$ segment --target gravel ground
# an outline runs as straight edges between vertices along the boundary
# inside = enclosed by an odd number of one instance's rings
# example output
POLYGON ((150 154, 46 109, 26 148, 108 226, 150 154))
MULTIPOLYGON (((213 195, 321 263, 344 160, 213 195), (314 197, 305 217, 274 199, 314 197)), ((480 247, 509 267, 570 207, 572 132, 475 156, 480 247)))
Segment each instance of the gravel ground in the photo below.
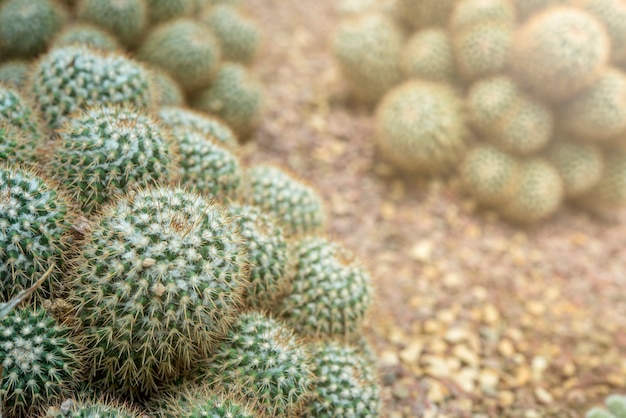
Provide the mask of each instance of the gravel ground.
POLYGON ((371 270, 378 297, 365 331, 378 354, 386 417, 582 417, 585 410, 613 392, 626 393, 626 250, 626 212, 595 216, 575 208, 566 208, 546 223, 523 229, 505 224, 495 214, 479 210, 463 194, 456 179, 426 180, 399 176, 377 156, 373 141, 372 110, 350 102, 329 50, 329 38, 338 21, 333 0, 248 0, 246 7, 263 28, 265 47, 254 69, 267 89, 266 112, 257 132, 244 147, 243 159, 250 163, 271 161, 286 165, 319 189, 327 203, 330 236, 354 251, 371 270))

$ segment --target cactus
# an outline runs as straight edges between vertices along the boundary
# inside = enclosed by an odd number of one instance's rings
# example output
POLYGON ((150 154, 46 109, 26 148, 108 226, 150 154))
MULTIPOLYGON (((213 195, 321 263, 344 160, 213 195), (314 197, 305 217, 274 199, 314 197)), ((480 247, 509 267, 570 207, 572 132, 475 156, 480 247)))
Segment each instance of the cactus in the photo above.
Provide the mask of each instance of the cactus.
POLYGON ((82 45, 96 49, 107 51, 114 51, 121 48, 116 38, 105 31, 95 26, 88 24, 80 24, 67 27, 56 36, 52 42, 51 47, 58 48, 73 45, 82 45))
POLYGON ((548 101, 555 102, 567 100, 593 84, 603 73, 608 61, 610 49, 609 39, 605 29, 594 17, 584 11, 571 7, 560 6, 551 8, 535 16, 521 27, 515 36, 511 58, 511 68, 516 78, 534 94, 548 101))
POLYGON ((106 399, 67 399, 61 405, 50 407, 45 414, 39 418, 144 418, 147 416, 138 409, 129 405, 106 399))
POLYGON ((626 62, 626 4, 620 0, 575 0, 574 4, 590 13, 601 22, 607 31, 611 42, 611 60, 622 63, 626 62))
POLYGON ((545 160, 538 158, 534 158, 526 161, 521 165, 518 183, 510 200, 501 207, 501 212, 505 218, 515 222, 524 223, 530 223, 539 221, 548 217, 560 206, 563 196, 563 183, 556 168, 545 160))
POLYGON ((195 7, 195 0, 146 0, 148 7, 148 12, 149 20, 152 25, 157 25, 163 22, 182 17, 187 17, 193 14, 195 7))
POLYGON ((312 234, 321 231, 325 224, 325 211, 322 200, 316 191, 281 168, 267 165, 255 165, 248 170, 246 184, 242 193, 247 203, 258 206, 264 211, 276 217, 287 236, 302 234, 312 234))
POLYGON ((611 68, 604 72, 602 76, 589 88, 563 105, 559 117, 563 128, 576 137, 592 141, 606 141, 614 138, 626 132, 626 74, 619 70, 611 68))
POLYGON ((398 3, 400 14, 409 24, 416 28, 421 28, 425 26, 445 26, 455 6, 460 0, 423 0, 419 1, 411 0, 399 0, 398 3))
POLYGON ((52 185, 49 181, 29 170, 3 165, 0 169, 0 301, 6 301, 19 292, 33 285, 39 277, 52 267, 50 277, 42 288, 42 293, 49 295, 56 290, 60 276, 60 269, 71 253, 70 229, 73 221, 73 207, 71 202, 52 185))
POLYGON ((569 2, 569 0, 512 0, 517 12, 518 18, 522 21, 527 19, 536 13, 540 12, 541 10, 546 9, 552 6, 565 4, 569 2))
POLYGON ((605 404, 608 410, 596 407, 587 412, 584 418, 626 418, 626 396, 614 394, 607 397, 605 401, 605 404))
POLYGON ((505 25, 511 27, 515 24, 515 9, 510 0, 460 0, 454 9, 450 18, 449 27, 452 32, 460 32, 477 25, 492 24, 505 25))
POLYGON ((335 58, 352 91, 358 99, 368 102, 375 102, 391 88, 403 80, 400 66, 404 36, 400 27, 391 19, 381 14, 371 13, 363 15, 352 17, 344 21, 335 32, 332 46, 335 58))
POLYGON ((83 211, 87 214, 112 198, 122 194, 133 188, 144 187, 162 181, 169 181, 175 172, 176 148, 168 130, 162 129, 157 119, 150 116, 141 111, 128 107, 107 106, 90 108, 67 119, 59 133, 60 139, 56 141, 47 165, 47 169, 51 176, 65 187, 73 198, 80 202, 83 211))
POLYGON ((250 274, 250 284, 246 296, 246 305, 258 309, 271 309, 279 299, 285 295, 295 274, 295 263, 291 248, 286 240, 282 229, 273 219, 270 215, 265 214, 257 207, 232 203, 227 209, 227 213, 234 218, 234 222, 238 224, 251 261, 250 274))
POLYGON ((19 128, 28 136, 30 141, 34 143, 40 139, 42 135, 40 126, 41 122, 38 116, 33 110, 32 105, 28 99, 15 89, 0 84, 0 121, 4 120, 13 125, 19 128))
POLYGON ((0 118, 0 162, 8 162, 25 164, 36 163, 35 154, 35 146, 38 144, 24 130, 0 118))
POLYGON ((512 79, 506 76, 497 76, 475 83, 470 89, 467 100, 469 119, 477 129, 481 133, 497 147, 512 154, 521 155, 528 155, 536 152, 543 148, 551 139, 553 132, 553 114, 549 107, 525 94, 512 79))
POLYGON ((298 332, 306 336, 341 337, 356 335, 359 330, 372 299, 372 292, 369 273, 358 264, 350 252, 324 238, 308 237, 299 242, 296 251, 296 275, 286 296, 275 310, 298 332))
POLYGON ((215 79, 210 86, 200 92, 192 103, 194 108, 216 116, 225 122, 241 137, 248 135, 257 122, 260 115, 262 103, 262 94, 261 87, 244 66, 234 63, 226 63, 220 69, 215 79))
POLYGON ((376 115, 376 135, 379 148, 385 157, 403 170, 411 172, 443 173, 459 162, 465 148, 463 139, 466 130, 461 100, 451 88, 443 84, 421 81, 411 81, 398 86, 388 94, 378 107, 376 115))
POLYGON ((446 30, 439 28, 431 28, 417 32, 408 40, 403 49, 401 61, 401 67, 404 75, 408 78, 417 78, 440 82, 454 83, 457 77, 456 71, 450 38, 446 30))
POLYGON ((30 68, 28 61, 16 59, 4 62, 0 66, 0 83, 4 84, 8 88, 21 90, 25 86, 30 68))
POLYGON ((82 46, 70 46, 52 50, 35 64, 28 89, 37 103, 48 125, 52 128, 58 128, 64 118, 79 109, 100 104, 128 104, 140 108, 147 108, 153 105, 154 100, 149 72, 142 65, 115 52, 105 52, 82 46))
POLYGON ((474 147, 466 156, 461 167, 461 177, 471 196, 482 205, 498 207, 511 198, 515 190, 519 176, 520 169, 518 161, 513 157, 490 145, 484 144, 474 147))
POLYGON ((558 171, 563 182, 564 190, 564 196, 570 198, 579 196, 589 191, 599 183, 603 169, 603 158, 601 150, 595 145, 564 140, 553 142, 546 150, 545 155, 558 171))
POLYGON ((32 57, 46 50, 50 41, 63 25, 66 13, 64 9, 54 1, 50 0, 6 0, 0 3, 0 52, 7 55, 28 58, 32 57))
POLYGON ((156 107, 175 106, 179 106, 184 107, 186 104, 186 100, 181 87, 168 73, 158 68, 152 68, 151 70, 153 79, 152 83, 158 92, 158 99, 156 103, 156 107))
POLYGON ((9 417, 31 417, 48 403, 58 401, 67 389, 71 387, 79 369, 80 361, 77 355, 77 346, 70 336, 70 328, 60 325, 41 308, 23 308, 12 312, 0 320, 0 334, 3 338, 0 342, 0 363, 3 369, 4 377, 0 385, 0 409, 4 408, 9 417))
POLYGON ((244 293, 248 285, 247 253, 235 225, 220 206, 211 204, 200 196, 177 188, 152 188, 135 193, 104 209, 82 246, 69 301, 76 306, 76 316, 83 323, 77 339, 87 350, 91 375, 96 377, 94 384, 109 386, 113 391, 134 397, 154 393, 160 386, 177 377, 208 356, 236 319, 244 293))
POLYGON ((314 396, 307 404, 303 415, 309 417, 329 417, 336 416, 374 418, 380 416, 380 389, 375 379, 374 365, 369 363, 359 352, 356 348, 331 341, 312 343, 308 345, 313 361, 314 386, 313 390, 314 396))
POLYGON ((182 18, 159 26, 149 33, 137 52, 137 57, 141 60, 160 67, 166 71, 188 92, 205 87, 210 83, 217 71, 221 60, 221 53, 218 42, 209 29, 199 22, 189 19, 182 18))
POLYGON ((225 60, 248 64, 254 60, 259 48, 259 32, 255 23, 243 15, 236 8, 226 5, 218 5, 218 6, 207 8, 200 18, 202 22, 206 24, 217 37, 225 60))
POLYGON ((201 380, 211 382, 215 387, 237 394, 250 402, 254 408, 266 416, 297 416, 309 394, 313 381, 311 371, 311 359, 302 343, 290 329, 268 316, 255 312, 249 312, 241 315, 228 335, 216 350, 212 359, 206 366, 205 376, 201 380))
POLYGON ((597 208, 612 208, 624 206, 626 203, 626 150, 615 149, 604 152, 604 168, 599 183, 592 189, 581 197, 581 202, 597 208))
POLYGON ((136 44, 145 29, 147 25, 147 6, 145 0, 80 0, 78 4, 77 13, 81 21, 93 24, 115 35, 124 46, 132 46, 136 44))
POLYGON ((229 149, 233 149, 237 147, 238 141, 236 136, 232 130, 225 124, 216 118, 206 114, 181 107, 162 107, 159 112, 159 116, 163 124, 175 131, 180 129, 184 131, 187 130, 192 130, 211 138, 219 145, 223 146, 229 149))

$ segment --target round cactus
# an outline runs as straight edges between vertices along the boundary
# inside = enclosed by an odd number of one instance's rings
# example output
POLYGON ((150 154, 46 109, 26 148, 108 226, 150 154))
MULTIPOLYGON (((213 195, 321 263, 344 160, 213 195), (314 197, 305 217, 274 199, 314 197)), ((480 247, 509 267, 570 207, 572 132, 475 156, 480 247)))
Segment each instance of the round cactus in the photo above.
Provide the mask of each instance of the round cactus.
POLYGON ((158 99, 156 103, 156 107, 173 106, 180 106, 182 107, 186 105, 186 100, 184 94, 180 85, 167 73, 158 68, 152 68, 151 70, 153 78, 153 82, 154 87, 158 92, 158 99))
POLYGON ((96 49, 108 51, 113 51, 121 48, 116 38, 98 27, 87 24, 78 24, 80 25, 69 26, 57 35, 52 42, 51 48, 58 48, 71 45, 82 45, 96 49))
POLYGON ((169 131, 162 129, 157 119, 151 117, 141 111, 128 107, 107 106, 90 108, 67 119, 59 133, 60 138, 55 143, 47 168, 52 177, 64 186, 73 198, 80 201, 83 211, 88 213, 112 198, 122 194, 133 188, 144 187, 162 181, 170 181, 175 172, 176 154, 176 147, 169 131))
POLYGON ((247 203, 258 206, 266 212, 276 217, 288 236, 300 234, 308 234, 315 233, 323 229, 325 222, 325 215, 323 201, 316 191, 282 169, 278 167, 263 165, 257 165, 250 168, 247 173, 246 188, 242 193, 246 198, 247 203))
POLYGON ((349 18, 340 25, 333 37, 333 52, 341 70, 349 84, 351 91, 361 100, 374 103, 391 88, 402 80, 402 75, 400 66, 404 36, 400 27, 391 19, 381 14, 372 13, 349 18))
POLYGON ((76 354, 78 348, 70 336, 70 329, 59 324, 41 308, 35 309, 26 308, 16 310, 0 320, 0 362, 3 372, 3 378, 0 383, 0 410, 4 410, 9 417, 31 417, 49 403, 58 401, 72 385, 80 364, 76 354))
POLYGON ((152 25, 156 25, 162 22, 181 17, 190 16, 194 12, 196 0, 146 0, 148 7, 148 13, 149 19, 152 25))
POLYGON ((608 69, 591 87, 563 105, 559 116, 563 128, 573 135, 580 138, 593 141, 603 141, 612 139, 626 132, 626 74, 616 69, 608 69))
POLYGON ((402 52, 401 67, 404 75, 408 78, 416 78, 440 82, 452 83, 456 81, 456 72, 450 37, 445 29, 438 28, 430 28, 415 33, 407 42, 402 52))
POLYGON ((37 144, 29 134, 22 129, 4 120, 0 119, 0 162, 7 162, 25 164, 36 163, 35 148, 37 144))
POLYGON ((594 17, 580 9, 564 6, 551 8, 537 15, 523 25, 515 35, 511 60, 511 67, 518 80, 538 96, 546 100, 556 102, 569 99, 589 86, 601 76, 608 62, 610 47, 609 39, 605 29, 594 17))
POLYGON ((464 144, 465 126, 461 100, 451 88, 442 84, 420 81, 410 81, 397 87, 386 96, 377 109, 376 120, 376 133, 378 145, 383 155, 403 170, 411 172, 443 173, 459 162, 465 148, 464 144))
POLYGON ((582 202, 598 208, 614 208, 626 205, 626 151, 617 149, 605 152, 604 157, 604 168, 599 183, 586 194, 580 197, 582 202))
POLYGON ((216 116, 225 122, 242 137, 250 133, 259 118, 262 104, 262 94, 261 87, 251 75, 246 67, 235 63, 226 63, 220 69, 215 79, 210 86, 200 92, 192 103, 194 108, 216 116))
POLYGON ((620 0, 575 0, 574 4, 581 7, 599 20, 606 29, 611 41, 611 57, 614 61, 622 63, 626 61, 626 4, 620 0))
POLYGON ((510 0, 460 0, 454 9, 450 19, 449 25, 451 32, 460 32, 466 29, 478 25, 493 24, 505 25, 511 27, 515 24, 515 9, 510 0))
POLYGON ((50 41, 62 27, 65 19, 65 10, 53 0, 6 0, 0 3, 0 52, 9 56, 31 57, 45 51, 50 41))
POLYGON ((10 166, 0 165, 0 301, 9 299, 20 291, 29 288, 51 268, 51 274, 38 291, 48 295, 55 292, 60 276, 60 269, 70 252, 70 231, 73 215, 72 204, 45 179, 31 171, 10 166))
POLYGON ((224 123, 216 118, 203 113, 180 107, 162 107, 159 112, 159 116, 163 124, 175 131, 180 129, 184 131, 191 130, 196 131, 203 135, 214 139, 217 144, 232 149, 237 147, 238 141, 236 136, 232 130, 224 123))
POLYGON ((140 108, 152 107, 154 100, 149 72, 142 65, 115 52, 105 52, 82 46, 67 46, 67 47, 55 49, 43 57, 35 64, 31 79, 30 91, 50 127, 58 128, 64 118, 76 110, 100 104, 128 104, 140 108))
POLYGON ((596 145, 569 141, 556 141, 547 148, 545 155, 558 171, 563 181, 564 191, 564 197, 577 197, 591 190, 600 180, 603 169, 603 158, 601 150, 596 145))
POLYGON ((89 399, 83 400, 67 399, 61 405, 52 407, 47 410, 46 414, 41 416, 41 418, 144 418, 147 416, 139 410, 131 406, 117 402, 104 399, 100 400, 89 399))
POLYGON ((29 101, 20 93, 14 89, 0 84, 0 121, 3 120, 23 130, 25 134, 29 136, 32 141, 38 141, 42 136, 40 126, 41 122, 36 114, 33 110, 29 101))
POLYGON ((466 187, 473 198, 481 204, 489 206, 499 206, 511 198, 515 191, 520 171, 518 160, 490 145, 484 144, 475 147, 467 154, 461 167, 461 176, 466 187))
POLYGON ((252 20, 247 18, 237 9, 231 6, 225 5, 221 5, 210 8, 207 8, 201 17, 201 21, 206 24, 217 37, 220 43, 224 60, 239 62, 245 64, 249 64, 256 56, 259 46, 259 33, 256 25, 252 20))
POLYGON ((183 18, 159 26, 149 33, 137 53, 137 57, 141 60, 157 66, 168 72, 186 91, 190 91, 207 86, 215 75, 221 60, 221 53, 218 42, 210 30, 201 23, 190 19, 183 18))
POLYGON ((180 189, 156 188, 137 192, 105 209, 83 244, 69 301, 77 307, 76 316, 82 321, 81 334, 76 337, 87 351, 92 376, 96 377, 95 385, 102 383, 117 392, 134 396, 154 393, 160 385, 174 379, 208 356, 236 318, 248 283, 247 253, 235 225, 220 206, 211 204, 200 196, 180 189))
POLYGON ((511 78, 503 75, 476 82, 470 89, 467 100, 467 105, 470 122, 497 147, 509 153, 520 155, 526 155, 534 153, 543 148, 551 139, 553 132, 553 115, 551 109, 547 106, 526 95, 511 78))
POLYGON ((519 19, 523 21, 535 14, 546 8, 557 5, 561 5, 569 2, 569 0, 511 0, 515 7, 519 19))
POLYGON ((375 379, 374 365, 369 363, 359 352, 356 348, 331 341, 308 344, 313 362, 314 385, 313 390, 314 396, 307 404, 303 415, 309 417, 331 417, 336 416, 374 418, 380 416, 380 389, 375 379))
POLYGON ((348 251, 324 238, 308 237, 299 243, 296 250, 296 275, 286 296, 275 310, 297 331, 306 336, 337 336, 341 337, 355 335, 359 330, 372 299, 372 291, 368 272, 362 268, 348 251))
POLYGON ((246 300, 246 306, 262 309, 271 309, 276 303, 287 291, 295 273, 294 257, 282 230, 270 215, 264 214, 259 208, 247 205, 231 204, 227 209, 227 213, 234 218, 234 222, 238 224, 251 261, 250 272, 250 286, 247 291, 246 300))
POLYGON ((7 87, 14 89, 22 89, 26 83, 30 66, 28 61, 16 59, 4 62, 0 65, 0 83, 4 84, 7 87))
POLYGON ((554 213, 561 203, 563 196, 563 183, 556 168, 546 161, 538 158, 534 158, 526 161, 521 165, 518 183, 511 198, 505 205, 501 207, 501 211, 505 218, 515 222, 524 223, 530 223, 539 221, 554 213))
POLYGON ((136 44, 146 27, 147 23, 147 6, 145 0, 79 0, 77 12, 78 16, 82 21, 93 24, 106 30, 115 35, 124 46, 131 46, 136 44))
POLYGON ((613 394, 606 398, 605 404, 609 411, 598 407, 593 408, 586 413, 585 418, 626 418, 626 396, 613 394))
POLYGON ((226 338, 215 351, 212 359, 206 367, 206 377, 201 380, 212 382, 214 386, 241 396, 251 402, 254 408, 266 416, 297 416, 309 394, 313 381, 311 371, 311 358, 302 343, 291 330, 277 321, 261 313, 249 312, 241 315, 226 338))
POLYGON ((422 0, 418 2, 414 0, 399 0, 398 3, 400 14, 406 21, 414 27, 419 28, 426 26, 445 26, 448 22, 450 16, 455 6, 460 0, 422 0))

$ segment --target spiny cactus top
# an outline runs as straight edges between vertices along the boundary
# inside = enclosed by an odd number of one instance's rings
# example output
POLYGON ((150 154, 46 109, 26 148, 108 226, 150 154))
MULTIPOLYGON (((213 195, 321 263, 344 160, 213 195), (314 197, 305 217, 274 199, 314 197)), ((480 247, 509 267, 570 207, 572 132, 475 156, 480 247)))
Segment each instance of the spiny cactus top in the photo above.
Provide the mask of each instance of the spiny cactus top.
POLYGON ((206 136, 213 138, 218 144, 233 148, 237 146, 238 142, 237 138, 233 132, 226 124, 215 118, 206 114, 181 107, 176 107, 166 106, 159 109, 159 116, 164 124, 174 130, 182 129, 183 130, 195 130, 206 136))
POLYGON ((626 418, 626 396, 622 395, 613 394, 606 398, 605 403, 608 410, 603 409, 598 407, 593 408, 586 413, 585 418, 626 418))
POLYGON ((84 399, 77 400, 73 399, 68 399, 58 406, 50 407, 44 416, 43 414, 40 418, 146 418, 145 414, 133 407, 116 402, 104 399, 100 400, 84 399))
POLYGON ((82 45, 98 49, 109 51, 113 51, 121 48, 116 38, 107 32, 95 26, 87 24, 77 24, 79 25, 70 26, 59 33, 54 39, 51 48, 57 48, 72 45, 82 45))
POLYGON ((152 107, 154 100, 149 72, 140 64, 116 52, 105 52, 82 46, 69 46, 52 50, 35 64, 31 77, 29 89, 50 128, 58 128, 64 117, 79 109, 97 105, 129 104, 139 108, 152 107))
POLYGON ((0 320, 0 364, 3 370, 3 377, 0 387, 0 410, 4 409, 9 417, 31 417, 42 407, 49 403, 58 401, 66 389, 72 386, 73 380, 79 369, 79 362, 76 357, 77 347, 69 335, 71 331, 67 327, 60 325, 42 309, 25 308, 16 310, 0 320))
POLYGON ((200 196, 177 188, 155 188, 136 192, 105 209, 82 246, 82 252, 77 262, 76 277, 70 302, 77 306, 77 316, 82 322, 83 333, 78 338, 89 350, 91 373, 114 390, 134 396, 153 392, 160 384, 175 378, 208 355, 236 318, 248 282, 247 255, 236 226, 219 205, 213 205, 200 196))
POLYGON ((244 191, 246 202, 260 207, 266 212, 275 216, 284 228, 287 235, 306 234, 315 233, 324 228, 325 216, 323 202, 321 198, 315 190, 296 179, 281 168, 267 165, 259 165, 249 168, 247 175, 247 185, 244 191))
POLYGON ((35 141, 41 137, 40 122, 38 115, 33 111, 32 104, 24 98, 22 94, 13 88, 0 84, 0 120, 5 120, 14 125, 22 129, 35 141))
POLYGON ((359 330, 372 299, 372 292, 369 274, 354 259, 353 255, 335 243, 329 242, 326 238, 310 237, 300 241, 296 251, 297 264, 295 277, 288 293, 276 309, 296 331, 307 336, 349 336, 359 330))
POLYGON ((132 188, 143 187, 162 181, 170 181, 175 172, 176 152, 175 144, 168 130, 162 128, 157 120, 139 110, 128 107, 107 106, 90 108, 67 119, 59 133, 60 137, 55 146, 47 168, 53 177, 60 182, 75 199, 80 201, 83 211, 88 212, 117 195, 121 195, 132 188))
POLYGON ((65 196, 59 193, 49 181, 31 171, 0 164, 0 301, 9 299, 20 291, 33 285, 48 269, 53 268, 53 273, 42 287, 43 292, 49 294, 59 276, 60 269, 70 249, 69 236, 72 220, 72 205, 65 196))
POLYGON ((268 316, 255 312, 241 314, 225 341, 220 344, 207 368, 206 381, 213 382, 216 387, 244 396, 261 412, 267 416, 297 416, 309 392, 312 383, 311 360, 303 344, 298 340, 290 329, 268 316))

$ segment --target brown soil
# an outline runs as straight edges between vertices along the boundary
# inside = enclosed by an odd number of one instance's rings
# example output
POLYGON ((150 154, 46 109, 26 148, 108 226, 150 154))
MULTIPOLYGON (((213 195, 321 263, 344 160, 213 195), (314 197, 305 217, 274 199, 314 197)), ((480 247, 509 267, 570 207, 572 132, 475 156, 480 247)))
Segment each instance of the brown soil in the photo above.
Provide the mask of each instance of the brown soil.
POLYGON ((574 208, 566 208, 548 221, 527 229, 507 225, 491 213, 478 211, 461 192, 456 180, 428 180, 398 177, 377 155, 373 141, 372 109, 350 103, 329 50, 329 39, 339 19, 334 9, 335 0, 247 0, 246 7, 263 28, 265 47, 255 69, 266 88, 266 113, 255 136, 243 147, 246 162, 280 162, 319 188, 327 203, 330 235, 358 254, 371 271, 378 298, 365 331, 379 355, 379 366, 384 398, 384 417, 582 417, 585 410, 613 392, 626 392, 626 212, 615 214, 610 218, 594 216, 574 208))

